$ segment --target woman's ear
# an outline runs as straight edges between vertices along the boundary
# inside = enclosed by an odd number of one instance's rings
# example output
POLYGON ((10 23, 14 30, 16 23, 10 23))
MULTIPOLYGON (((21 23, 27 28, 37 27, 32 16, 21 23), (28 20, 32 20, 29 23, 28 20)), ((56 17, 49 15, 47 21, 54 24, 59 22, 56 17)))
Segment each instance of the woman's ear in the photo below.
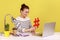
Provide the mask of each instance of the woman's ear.
POLYGON ((20 12, 21 14, 21 9, 20 12))

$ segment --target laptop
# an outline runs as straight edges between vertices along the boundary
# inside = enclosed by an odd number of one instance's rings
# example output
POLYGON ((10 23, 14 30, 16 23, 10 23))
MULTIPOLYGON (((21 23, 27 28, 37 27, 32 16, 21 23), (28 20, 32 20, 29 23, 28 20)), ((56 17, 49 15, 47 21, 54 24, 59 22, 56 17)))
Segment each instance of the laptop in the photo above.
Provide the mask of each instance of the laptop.
POLYGON ((43 33, 42 34, 38 33, 35 35, 45 37, 53 35, 54 33, 56 22, 51 22, 49 23, 45 23, 44 26, 43 33))

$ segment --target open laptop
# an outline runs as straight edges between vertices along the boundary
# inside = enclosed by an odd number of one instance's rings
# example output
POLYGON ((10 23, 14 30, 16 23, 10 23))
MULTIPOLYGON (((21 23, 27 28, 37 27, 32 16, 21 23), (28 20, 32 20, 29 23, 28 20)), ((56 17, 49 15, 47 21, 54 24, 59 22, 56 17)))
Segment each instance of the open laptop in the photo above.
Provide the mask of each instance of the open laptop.
POLYGON ((54 30, 55 28, 56 22, 51 22, 49 23, 45 23, 44 26, 43 33, 41 34, 37 33, 39 34, 36 34, 36 35, 44 37, 50 36, 54 34, 54 30))

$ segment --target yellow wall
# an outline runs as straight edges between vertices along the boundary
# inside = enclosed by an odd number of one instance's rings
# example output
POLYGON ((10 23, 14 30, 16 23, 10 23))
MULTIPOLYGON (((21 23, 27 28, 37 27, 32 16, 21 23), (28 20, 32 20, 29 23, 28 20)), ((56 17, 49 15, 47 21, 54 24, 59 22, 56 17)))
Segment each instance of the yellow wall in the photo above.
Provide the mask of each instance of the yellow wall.
MULTIPOLYGON (((19 9, 20 9, 21 4, 25 3, 27 5, 30 7, 30 11, 29 16, 31 18, 32 24, 35 17, 39 17, 41 21, 40 24, 40 26, 36 31, 40 30, 38 31, 41 32, 42 32, 43 26, 45 22, 56 22, 56 24, 55 31, 56 31, 60 32, 60 0, 0 0, 0 31, 1 33, 4 29, 3 30, 4 26, 4 17, 6 14, 10 14, 14 16, 15 18, 20 15, 19 9)), ((11 22, 10 17, 9 19, 9 16, 7 20, 9 21, 10 27, 10 31, 12 29, 13 25, 11 22)))

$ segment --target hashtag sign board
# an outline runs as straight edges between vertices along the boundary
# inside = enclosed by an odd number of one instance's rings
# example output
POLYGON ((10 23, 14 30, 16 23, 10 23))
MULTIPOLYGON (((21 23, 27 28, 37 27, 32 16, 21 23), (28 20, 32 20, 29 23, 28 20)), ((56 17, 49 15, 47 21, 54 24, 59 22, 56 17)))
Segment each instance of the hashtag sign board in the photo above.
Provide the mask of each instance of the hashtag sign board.
POLYGON ((40 21, 38 17, 34 19, 34 25, 33 26, 37 28, 38 28, 40 24, 39 23, 40 21))

